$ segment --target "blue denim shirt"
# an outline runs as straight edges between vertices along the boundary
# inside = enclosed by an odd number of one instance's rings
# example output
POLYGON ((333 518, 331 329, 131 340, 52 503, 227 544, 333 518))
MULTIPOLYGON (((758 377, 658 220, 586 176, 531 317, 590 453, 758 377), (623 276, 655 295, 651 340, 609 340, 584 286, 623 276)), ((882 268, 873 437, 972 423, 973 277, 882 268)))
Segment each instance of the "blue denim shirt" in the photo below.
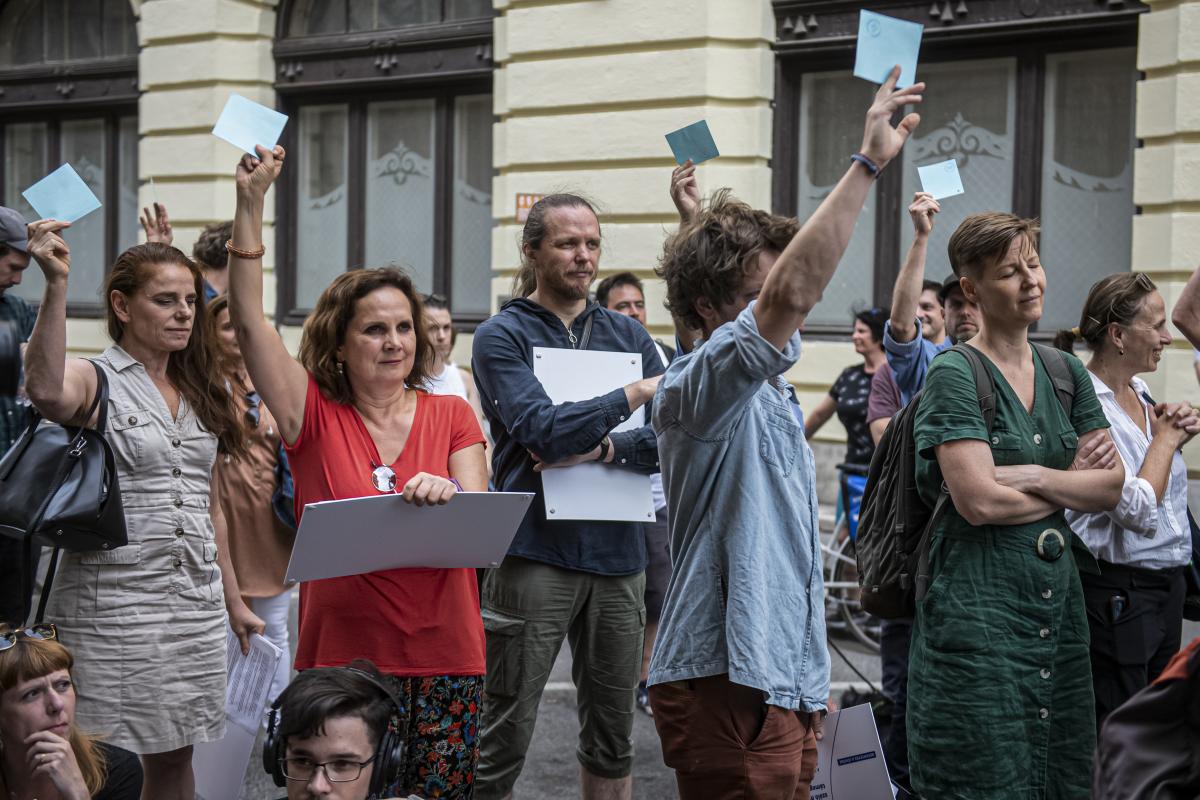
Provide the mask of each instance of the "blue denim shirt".
POLYGON ((799 358, 800 338, 797 332, 782 353, 760 336, 751 304, 736 320, 717 329, 708 341, 670 366, 656 393, 653 416, 670 516, 672 573, 651 662, 649 684, 728 674, 730 681, 765 691, 769 705, 812 711, 824 708, 829 692, 829 671, 813 457, 780 376, 799 358))
MULTIPOLYGON (((649 475, 658 471, 658 454, 653 430, 648 424, 634 430, 609 433, 631 413, 623 387, 591 400, 553 404, 533 374, 533 347, 570 348, 574 346, 563 323, 549 310, 523 297, 506 302, 500 312, 480 325, 473 340, 472 371, 494 442, 492 457, 495 489, 504 491, 536 493, 509 549, 511 555, 574 570, 605 575, 629 575, 643 571, 647 562, 643 525, 629 522, 547 520, 541 476, 535 472, 531 451, 549 464, 594 449, 607 433, 615 453, 610 467, 649 475)), ((593 302, 573 321, 571 334, 580 341, 589 318, 594 318, 588 350, 641 353, 644 378, 662 374, 662 362, 648 333, 635 319, 604 309, 593 302)))
POLYGON ((885 354, 901 393, 901 402, 906 405, 916 393, 923 387, 929 366, 935 356, 952 346, 950 338, 946 337, 941 344, 935 344, 922 337, 922 321, 918 318, 915 323, 916 329, 915 337, 912 341, 904 343, 897 342, 891 335, 890 320, 885 324, 883 343, 885 354))

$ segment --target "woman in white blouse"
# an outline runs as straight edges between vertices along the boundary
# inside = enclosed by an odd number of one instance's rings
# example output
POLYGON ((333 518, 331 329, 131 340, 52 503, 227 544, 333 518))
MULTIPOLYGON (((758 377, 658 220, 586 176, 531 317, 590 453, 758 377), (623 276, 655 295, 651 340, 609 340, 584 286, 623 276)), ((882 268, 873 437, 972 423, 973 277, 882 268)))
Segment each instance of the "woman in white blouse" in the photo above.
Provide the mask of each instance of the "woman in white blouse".
POLYGON ((1191 559, 1191 537, 1187 513, 1187 471, 1180 449, 1200 428, 1199 412, 1186 403, 1156 405, 1138 374, 1156 371, 1164 349, 1171 344, 1164 300, 1145 273, 1123 273, 1107 277, 1091 287, 1077 328, 1061 332, 1054 343, 1069 351, 1075 338, 1086 342, 1092 354, 1087 366, 1097 395, 1111 424, 1110 433, 1124 462, 1126 478, 1120 504, 1108 513, 1065 512, 1068 522, 1099 562, 1100 574, 1081 573, 1091 635, 1091 655, 1098 724, 1118 706, 1157 677, 1180 646, 1185 585, 1182 567, 1191 559))

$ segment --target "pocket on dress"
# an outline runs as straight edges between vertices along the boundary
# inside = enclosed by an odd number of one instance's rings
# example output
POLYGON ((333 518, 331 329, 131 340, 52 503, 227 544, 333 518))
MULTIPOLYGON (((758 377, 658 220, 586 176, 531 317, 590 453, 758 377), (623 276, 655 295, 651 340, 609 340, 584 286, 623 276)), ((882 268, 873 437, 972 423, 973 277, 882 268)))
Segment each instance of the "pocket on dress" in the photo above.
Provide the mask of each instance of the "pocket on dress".
POLYGON ((152 417, 151 411, 144 408, 111 410, 108 425, 110 430, 115 434, 109 441, 118 457, 135 466, 142 457, 152 417))
POLYGON ((988 649, 990 642, 988 631, 988 611, 994 603, 988 593, 996 588, 987 586, 973 576, 974 560, 983 557, 983 548, 972 541, 943 540, 941 546, 949 550, 921 605, 923 635, 930 648, 943 653, 962 654, 978 653, 988 649))
POLYGON ((486 638, 487 670, 485 681, 485 690, 489 695, 511 697, 517 694, 521 678, 525 620, 504 615, 486 608, 481 611, 486 638))

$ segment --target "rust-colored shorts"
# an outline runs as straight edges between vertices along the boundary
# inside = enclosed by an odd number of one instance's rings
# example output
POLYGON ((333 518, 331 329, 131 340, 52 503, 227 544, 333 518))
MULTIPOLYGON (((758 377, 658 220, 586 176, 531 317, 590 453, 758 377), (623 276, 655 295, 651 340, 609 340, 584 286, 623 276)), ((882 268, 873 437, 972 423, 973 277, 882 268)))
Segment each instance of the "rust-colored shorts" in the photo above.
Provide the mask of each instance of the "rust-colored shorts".
POLYGON ((675 770, 681 800, 810 800, 810 784, 816 768, 816 740, 805 713, 765 704, 763 691, 730 682, 724 675, 650 686, 650 698, 666 764, 675 770))

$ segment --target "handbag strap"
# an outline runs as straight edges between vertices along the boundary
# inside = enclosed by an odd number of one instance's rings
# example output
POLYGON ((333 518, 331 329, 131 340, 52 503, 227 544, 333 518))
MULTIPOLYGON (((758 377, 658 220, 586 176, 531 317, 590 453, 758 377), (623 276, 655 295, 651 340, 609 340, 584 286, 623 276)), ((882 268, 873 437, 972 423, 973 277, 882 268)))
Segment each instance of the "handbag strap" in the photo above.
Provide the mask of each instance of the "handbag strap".
POLYGON ((43 585, 36 614, 34 619, 35 624, 43 622, 45 617, 45 612, 56 572, 60 551, 60 547, 54 547, 43 585))

